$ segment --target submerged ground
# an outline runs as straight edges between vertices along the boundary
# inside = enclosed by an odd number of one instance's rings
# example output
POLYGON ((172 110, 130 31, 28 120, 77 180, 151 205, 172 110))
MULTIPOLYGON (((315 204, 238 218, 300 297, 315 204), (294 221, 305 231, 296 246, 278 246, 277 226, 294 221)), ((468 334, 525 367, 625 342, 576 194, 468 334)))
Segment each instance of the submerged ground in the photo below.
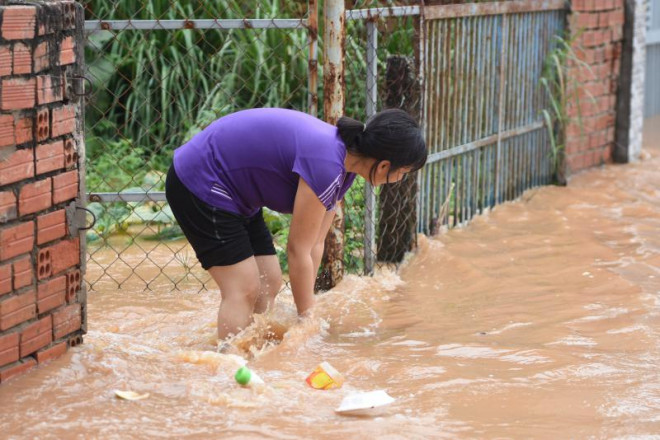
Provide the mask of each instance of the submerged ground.
POLYGON ((237 342, 238 348, 248 350, 249 365, 266 380, 265 388, 242 389, 233 382, 236 358, 215 353, 215 316, 219 299, 217 290, 161 293, 129 288, 89 293, 89 331, 82 346, 71 349, 64 357, 0 386, 0 431, 5 438, 316 438, 550 438, 657 438, 660 429, 660 158, 660 119, 648 121, 644 159, 636 164, 600 168, 575 176, 568 187, 546 187, 527 191, 519 201, 502 205, 463 228, 452 230, 432 239, 421 238, 419 251, 398 274, 385 272, 372 279, 349 277, 333 291, 321 296, 315 319, 298 324, 290 296, 282 296, 274 313, 259 322, 237 342), (385 389, 398 400, 379 418, 345 418, 332 411, 349 391, 385 389), (303 379, 323 359, 345 374, 347 384, 340 390, 318 391, 308 388, 303 379), (113 389, 127 389, 150 394, 146 400, 132 402, 115 399, 113 389), (262 339, 268 328, 281 343, 273 347, 262 339))

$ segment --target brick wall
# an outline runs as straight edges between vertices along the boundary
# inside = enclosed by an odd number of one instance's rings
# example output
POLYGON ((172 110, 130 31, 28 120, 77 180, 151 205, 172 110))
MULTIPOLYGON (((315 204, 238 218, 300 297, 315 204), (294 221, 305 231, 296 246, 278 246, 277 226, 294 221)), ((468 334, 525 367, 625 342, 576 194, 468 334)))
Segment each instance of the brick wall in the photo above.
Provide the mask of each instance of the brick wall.
MULTIPOLYGON (((566 127, 566 172, 568 176, 580 170, 612 161, 612 155, 615 138, 616 104, 624 20, 624 0, 572 0, 568 22, 570 33, 579 35, 574 48, 577 57, 589 65, 590 69, 574 65, 568 69, 569 80, 568 84, 574 83, 577 87, 576 93, 579 98, 579 112, 572 98, 568 106, 567 111, 572 120, 566 127), (579 122, 578 114, 582 115, 582 127, 579 122)), ((576 96, 570 90, 568 96, 576 96)))
POLYGON ((67 346, 79 343, 85 328, 85 292, 82 283, 81 244, 77 226, 82 160, 82 111, 79 93, 81 65, 82 8, 72 2, 3 2, 0 8, 0 383, 66 352, 67 346))
POLYGON ((573 120, 566 126, 566 174, 570 175, 580 170, 612 161, 612 152, 615 136, 616 101, 621 54, 621 43, 623 36, 624 11, 623 4, 624 0, 572 0, 568 24, 570 33, 580 35, 573 48, 578 58, 587 63, 591 69, 573 65, 568 69, 569 85, 574 82, 577 86, 575 93, 569 90, 569 96, 579 96, 582 128, 578 119, 578 110, 573 98, 566 109, 573 120))

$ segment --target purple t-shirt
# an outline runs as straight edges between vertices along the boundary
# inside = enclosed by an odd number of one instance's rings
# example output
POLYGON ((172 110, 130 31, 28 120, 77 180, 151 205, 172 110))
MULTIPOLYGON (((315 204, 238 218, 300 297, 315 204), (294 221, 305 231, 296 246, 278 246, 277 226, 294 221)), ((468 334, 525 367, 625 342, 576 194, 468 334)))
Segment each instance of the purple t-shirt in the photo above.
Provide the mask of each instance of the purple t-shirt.
POLYGON ((222 117, 211 124, 174 152, 174 167, 178 177, 191 192, 209 205, 246 216, 253 216, 264 206, 281 213, 291 213, 300 177, 310 186, 328 211, 333 209, 337 201, 341 200, 355 178, 355 174, 346 172, 344 163, 346 148, 339 135, 336 127, 305 113, 277 108, 261 108, 241 111, 222 117))

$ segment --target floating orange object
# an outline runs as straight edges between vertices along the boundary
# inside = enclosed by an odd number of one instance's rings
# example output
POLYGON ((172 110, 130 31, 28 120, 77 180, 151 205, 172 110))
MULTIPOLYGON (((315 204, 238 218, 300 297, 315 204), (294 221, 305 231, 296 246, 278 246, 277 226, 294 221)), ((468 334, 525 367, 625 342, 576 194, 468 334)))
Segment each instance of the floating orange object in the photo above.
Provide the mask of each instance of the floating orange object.
POLYGON ((326 362, 321 362, 316 368, 306 379, 306 381, 312 388, 325 390, 339 388, 344 384, 344 377, 336 369, 326 362))

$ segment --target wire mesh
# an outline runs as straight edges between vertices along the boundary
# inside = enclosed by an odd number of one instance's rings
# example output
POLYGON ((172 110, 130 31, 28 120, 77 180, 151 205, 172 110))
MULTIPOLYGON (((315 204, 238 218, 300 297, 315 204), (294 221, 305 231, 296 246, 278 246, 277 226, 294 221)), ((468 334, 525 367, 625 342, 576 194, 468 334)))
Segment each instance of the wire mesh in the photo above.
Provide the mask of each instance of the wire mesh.
MULTIPOLYGON (((309 4, 274 1, 258 2, 189 2, 155 1, 106 3, 96 0, 85 3, 89 28, 86 49, 87 77, 94 83, 87 101, 86 128, 87 158, 87 189, 91 194, 89 207, 99 220, 88 235, 87 281, 92 289, 106 290, 137 282, 157 290, 216 287, 183 238, 163 197, 164 177, 174 150, 215 119, 243 108, 281 107, 316 113, 316 103, 323 103, 321 62, 318 67, 318 81, 310 81, 310 73, 317 70, 310 62, 310 38, 323 34, 309 28, 309 4)), ((369 273, 381 264, 397 263, 415 243, 417 230, 433 234, 443 226, 455 226, 499 202, 517 197, 525 188, 550 182, 547 133, 536 117, 546 104, 538 84, 541 61, 551 46, 551 36, 563 29, 562 11, 455 18, 420 22, 419 8, 391 8, 391 2, 357 1, 350 5, 345 26, 345 114, 363 121, 382 108, 401 107, 421 120, 431 155, 426 167, 397 184, 374 189, 359 177, 344 199, 344 267, 346 273, 369 273)), ((286 280, 286 244, 291 217, 264 210, 286 280)), ((318 116, 323 118, 322 105, 318 105, 318 116)))
MULTIPOLYGON (((211 278, 200 267, 191 248, 186 244, 163 197, 164 178, 174 150, 215 119, 241 109, 259 107, 281 107, 306 111, 308 107, 308 30, 304 27, 280 29, 275 19, 288 18, 305 20, 307 4, 273 1, 249 3, 229 0, 217 2, 176 2, 172 1, 114 2, 90 1, 84 3, 88 23, 101 20, 100 28, 109 27, 106 20, 127 20, 152 29, 101 30, 86 33, 86 76, 93 82, 86 107, 87 189, 93 195, 88 206, 98 220, 87 236, 87 281, 93 289, 117 288, 129 283, 143 283, 147 289, 182 288, 189 284, 207 287, 211 278), (186 19, 267 19, 269 28, 209 29, 187 28, 186 19), (117 201, 126 193, 154 194, 139 201, 117 201), (184 20, 182 29, 163 29, 165 20, 184 20), (137 20, 162 20, 147 23, 137 20)), ((268 212, 267 216, 281 257, 288 228, 287 217, 268 212)))
MULTIPOLYGON (((417 45, 419 16, 410 9, 401 9, 401 13, 410 15, 392 16, 392 9, 372 10, 367 14, 369 18, 348 20, 346 24, 346 49, 345 66, 346 88, 346 115, 366 122, 371 115, 386 108, 403 108, 413 114, 418 107, 418 97, 413 97, 408 90, 401 90, 401 84, 419 83, 416 77, 407 82, 393 81, 388 76, 388 60, 392 57, 404 55, 414 60, 417 45), (404 103, 400 98, 405 96, 411 99, 404 103)), ((347 194, 344 205, 346 246, 344 262, 347 273, 370 273, 381 265, 402 261, 397 250, 403 248, 410 250, 415 231, 406 232, 405 225, 414 224, 415 212, 415 192, 404 192, 399 189, 416 182, 414 176, 409 176, 401 183, 374 188, 359 177, 347 194)), ((353 10, 387 6, 377 2, 354 2, 353 10)))

